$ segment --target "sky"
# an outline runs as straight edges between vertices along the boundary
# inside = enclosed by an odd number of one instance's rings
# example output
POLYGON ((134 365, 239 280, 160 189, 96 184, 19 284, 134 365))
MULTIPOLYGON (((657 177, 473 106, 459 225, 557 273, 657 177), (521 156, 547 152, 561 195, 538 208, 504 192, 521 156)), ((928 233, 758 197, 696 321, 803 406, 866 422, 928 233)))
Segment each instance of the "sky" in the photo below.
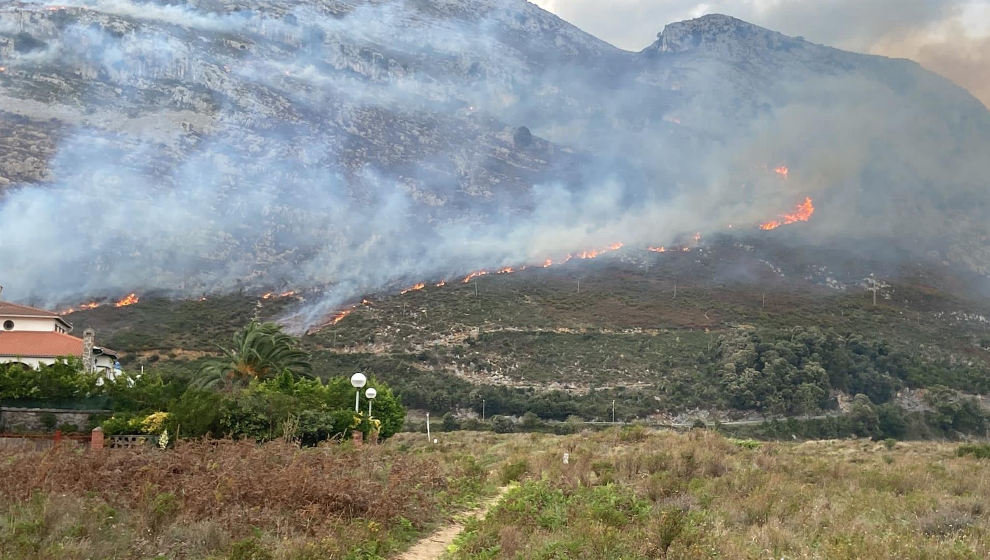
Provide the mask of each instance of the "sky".
POLYGON ((701 2, 694 0, 532 0, 536 4, 590 33, 619 47, 629 50, 640 50, 652 43, 665 24, 711 13, 722 13, 793 36, 802 36, 807 40, 853 51, 911 59, 961 85, 990 108, 990 0, 712 0, 701 2))

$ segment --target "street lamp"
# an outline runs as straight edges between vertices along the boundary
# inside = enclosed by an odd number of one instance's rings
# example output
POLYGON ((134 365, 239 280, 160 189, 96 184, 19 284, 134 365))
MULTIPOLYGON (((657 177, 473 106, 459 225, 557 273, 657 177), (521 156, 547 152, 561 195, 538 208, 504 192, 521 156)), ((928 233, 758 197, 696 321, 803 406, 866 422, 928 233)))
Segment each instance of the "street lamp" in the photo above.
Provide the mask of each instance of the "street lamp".
POLYGON ((351 385, 356 388, 355 407, 355 412, 358 413, 359 411, 359 405, 360 389, 366 385, 367 379, 365 375, 361 372, 357 372, 351 376, 350 381, 351 385))
POLYGON ((372 410, 372 401, 377 397, 377 392, 375 388, 370 387, 365 391, 365 395, 368 400, 369 410, 368 416, 370 422, 372 410))

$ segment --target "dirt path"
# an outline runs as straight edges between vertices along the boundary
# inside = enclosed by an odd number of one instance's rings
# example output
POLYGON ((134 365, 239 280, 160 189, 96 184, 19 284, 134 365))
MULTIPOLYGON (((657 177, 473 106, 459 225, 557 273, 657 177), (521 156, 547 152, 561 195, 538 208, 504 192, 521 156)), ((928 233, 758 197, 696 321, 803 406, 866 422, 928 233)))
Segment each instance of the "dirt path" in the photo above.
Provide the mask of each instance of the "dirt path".
POLYGON ((395 560, 437 560, 446 552, 447 548, 464 529, 464 524, 467 520, 482 518, 503 496, 509 487, 502 487, 494 497, 488 499, 476 508, 458 515, 458 520, 440 528, 430 535, 421 540, 395 560))

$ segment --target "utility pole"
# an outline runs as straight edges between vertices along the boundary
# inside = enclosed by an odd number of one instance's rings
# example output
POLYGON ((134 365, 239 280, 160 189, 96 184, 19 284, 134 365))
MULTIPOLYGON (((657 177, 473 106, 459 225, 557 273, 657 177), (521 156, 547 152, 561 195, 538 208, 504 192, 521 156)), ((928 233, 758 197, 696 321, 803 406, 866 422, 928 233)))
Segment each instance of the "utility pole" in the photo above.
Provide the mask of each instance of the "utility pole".
POLYGON ((765 308, 766 300, 766 292, 763 292, 762 295, 762 301, 761 308, 765 308))
POLYGON ((674 285, 673 298, 676 299, 677 295, 677 284, 675 281, 674 285))
POLYGON ((612 403, 612 421, 613 425, 616 421, 615 416, 615 401, 613 398, 612 403))
POLYGON ((486 421, 485 420, 485 399, 482 399, 482 422, 486 421))

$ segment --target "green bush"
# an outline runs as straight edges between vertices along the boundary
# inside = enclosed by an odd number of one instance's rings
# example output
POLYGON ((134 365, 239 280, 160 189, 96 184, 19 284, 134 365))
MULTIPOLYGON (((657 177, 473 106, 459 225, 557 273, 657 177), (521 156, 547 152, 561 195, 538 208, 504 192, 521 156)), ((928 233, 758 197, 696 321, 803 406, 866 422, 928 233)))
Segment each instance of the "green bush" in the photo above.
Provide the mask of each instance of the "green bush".
POLYGON ((990 444, 962 444, 957 450, 957 456, 962 457, 969 455, 979 459, 990 459, 990 444))
POLYGON ((50 430, 54 429, 57 423, 57 418, 53 413, 49 412, 45 412, 40 415, 39 419, 42 425, 45 429, 50 430))
POLYGON ((500 475, 500 481, 503 485, 520 480, 526 473, 529 467, 527 461, 522 460, 507 463, 501 468, 500 475))
POLYGON ((115 435, 128 435, 141 433, 141 423, 144 417, 122 414, 124 415, 115 415, 104 421, 100 426, 106 436, 115 435))
POLYGON ((267 549, 266 549, 256 537, 250 537, 233 543, 229 557, 229 560, 274 560, 274 555, 267 549))

